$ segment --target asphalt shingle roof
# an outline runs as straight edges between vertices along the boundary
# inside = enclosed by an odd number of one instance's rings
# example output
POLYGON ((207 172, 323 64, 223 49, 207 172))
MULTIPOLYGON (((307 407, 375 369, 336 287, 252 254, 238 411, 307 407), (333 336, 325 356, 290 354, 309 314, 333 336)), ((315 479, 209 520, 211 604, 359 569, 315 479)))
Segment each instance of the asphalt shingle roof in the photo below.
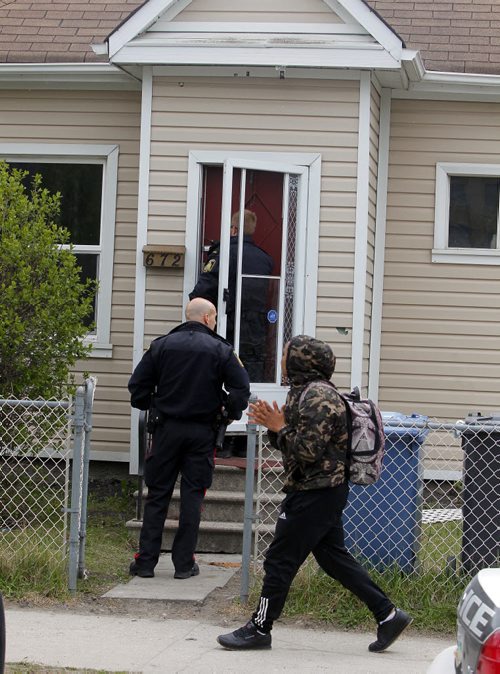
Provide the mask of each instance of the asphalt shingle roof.
MULTIPOLYGON (((500 0, 437 0, 433 1, 415 0, 365 0, 396 31, 410 49, 419 49, 428 70, 469 73, 500 74, 500 0)), ((106 61, 106 56, 93 54, 90 44, 101 42, 144 2, 134 0, 0 0, 0 63, 25 63, 98 62, 106 61)))

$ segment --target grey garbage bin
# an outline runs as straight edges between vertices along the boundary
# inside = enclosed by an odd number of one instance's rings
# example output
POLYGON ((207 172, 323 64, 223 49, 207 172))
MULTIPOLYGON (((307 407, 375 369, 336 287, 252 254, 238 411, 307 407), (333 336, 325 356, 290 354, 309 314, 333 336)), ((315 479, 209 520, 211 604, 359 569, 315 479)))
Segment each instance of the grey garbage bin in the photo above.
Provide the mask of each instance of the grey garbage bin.
POLYGON ((477 571, 486 567, 496 567, 499 562, 500 467, 500 412, 491 415, 469 414, 465 421, 470 426, 462 434, 462 448, 464 452, 463 491, 463 505, 462 509, 463 521, 461 567, 466 571, 477 571))

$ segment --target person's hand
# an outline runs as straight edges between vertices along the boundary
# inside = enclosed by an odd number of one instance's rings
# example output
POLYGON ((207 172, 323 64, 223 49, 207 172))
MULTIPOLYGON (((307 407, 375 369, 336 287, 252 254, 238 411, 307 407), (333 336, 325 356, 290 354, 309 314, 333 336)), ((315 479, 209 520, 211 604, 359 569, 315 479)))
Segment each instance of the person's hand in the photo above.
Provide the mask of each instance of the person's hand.
POLYGON ((248 416, 249 421, 258 425, 262 425, 271 431, 276 432, 280 431, 285 426, 284 407, 283 405, 280 409, 275 400, 271 406, 267 401, 259 400, 249 405, 250 410, 248 416))

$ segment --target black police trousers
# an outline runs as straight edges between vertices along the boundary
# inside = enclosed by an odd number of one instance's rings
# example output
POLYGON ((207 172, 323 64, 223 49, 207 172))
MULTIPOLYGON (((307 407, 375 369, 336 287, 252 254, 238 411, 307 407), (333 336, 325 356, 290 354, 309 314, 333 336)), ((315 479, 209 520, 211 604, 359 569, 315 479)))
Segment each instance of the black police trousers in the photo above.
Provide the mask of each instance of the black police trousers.
POLYGON ((139 546, 139 554, 135 561, 143 568, 152 570, 157 563, 161 548, 163 529, 171 498, 178 475, 180 474, 180 510, 179 523, 172 547, 172 560, 176 571, 183 572, 191 570, 197 542, 203 498, 212 481, 214 466, 214 454, 215 432, 213 425, 189 420, 168 419, 154 431, 151 454, 146 457, 144 467, 144 479, 148 489, 148 494, 145 504, 139 546))
POLYGON ((371 579, 367 572, 345 548, 342 513, 347 501, 349 486, 345 483, 333 488, 293 492, 287 495, 282 503, 273 540, 266 554, 264 565, 265 576, 258 606, 252 617, 254 623, 265 632, 270 631, 274 620, 280 616, 293 579, 304 561, 311 552, 321 568, 331 577, 338 581, 365 603, 378 622, 386 618, 394 607, 388 597, 371 579))

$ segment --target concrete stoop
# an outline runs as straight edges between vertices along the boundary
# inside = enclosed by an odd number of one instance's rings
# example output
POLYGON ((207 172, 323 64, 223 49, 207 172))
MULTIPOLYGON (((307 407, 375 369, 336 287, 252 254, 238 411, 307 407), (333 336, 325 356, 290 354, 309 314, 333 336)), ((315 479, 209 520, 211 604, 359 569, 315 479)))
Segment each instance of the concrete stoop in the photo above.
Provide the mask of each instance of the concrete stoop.
MULTIPOLYGON (((216 460, 212 486, 207 492, 204 501, 197 548, 199 552, 232 554, 241 553, 244 526, 245 478, 246 459, 238 458, 216 460)), ((261 520, 259 527, 260 537, 271 540, 274 529, 278 506, 282 499, 282 493, 263 496, 259 502, 259 512, 261 520)), ((170 551, 178 524, 180 493, 178 487, 174 491, 169 509, 168 518, 165 522, 162 540, 162 551, 170 551)), ((133 519, 126 523, 127 529, 138 541, 142 520, 133 519)), ((281 463, 263 466, 263 471, 282 472, 281 463)), ((147 489, 143 489, 143 500, 147 494, 147 489)))

